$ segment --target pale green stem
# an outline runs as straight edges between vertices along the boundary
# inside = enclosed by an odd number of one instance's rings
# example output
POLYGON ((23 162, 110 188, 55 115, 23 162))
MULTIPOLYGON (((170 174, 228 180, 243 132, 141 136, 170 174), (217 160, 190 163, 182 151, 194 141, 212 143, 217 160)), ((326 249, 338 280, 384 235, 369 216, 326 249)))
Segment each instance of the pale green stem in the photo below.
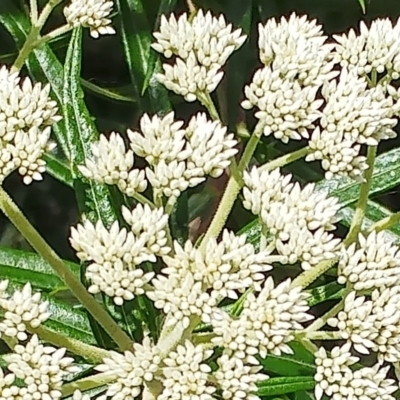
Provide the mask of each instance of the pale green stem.
POLYGON ((34 42, 35 47, 37 47, 43 44, 48 42, 53 39, 66 33, 67 33, 73 29, 72 25, 67 24, 60 27, 59 27, 45 35, 36 40, 35 44, 34 42))
POLYGON ((132 341, 111 317, 93 297, 89 294, 84 286, 75 276, 54 251, 45 241, 25 217, 4 189, 0 185, 0 208, 23 236, 37 252, 54 270, 72 293, 118 345, 120 349, 125 350, 131 347, 132 341))
POLYGON ((208 111, 212 119, 216 121, 220 121, 220 118, 217 110, 211 97, 209 93, 202 93, 198 95, 198 98, 201 103, 208 111))
POLYGON ((62 0, 50 0, 43 9, 42 12, 36 21, 32 21, 31 29, 27 37, 25 42, 11 68, 11 72, 19 72, 26 60, 30 54, 36 47, 36 43, 40 36, 40 32, 47 20, 49 16, 52 11, 62 0))
POLYGON ((286 154, 271 161, 261 166, 260 169, 262 171, 270 171, 277 168, 283 167, 308 155, 312 150, 307 146, 291 153, 286 154))
POLYGON ((211 340, 216 337, 215 333, 211 332, 207 332, 205 333, 193 334, 191 339, 193 343, 198 344, 207 344, 211 343, 211 340))
POLYGON ((266 225, 264 224, 262 224, 261 232, 260 245, 260 249, 258 250, 262 251, 266 249, 267 247, 267 233, 268 229, 266 225))
POLYGON ((72 395, 76 389, 82 392, 103 386, 108 384, 115 380, 117 376, 110 375, 107 373, 101 373, 84 378, 68 383, 64 384, 61 389, 62 397, 66 397, 72 395))
POLYGON ((146 204, 152 209, 155 209, 156 207, 154 203, 150 200, 148 199, 143 195, 139 193, 135 193, 133 196, 133 198, 139 202, 139 203, 146 204))
POLYGON ((318 351, 318 347, 308 339, 304 338, 300 340, 301 344, 310 352, 313 354, 314 354, 318 351))
POLYGON ((60 334, 54 331, 43 326, 40 326, 36 328, 30 328, 28 325, 28 329, 30 333, 36 334, 44 341, 60 348, 66 348, 70 352, 80 356, 93 363, 98 364, 102 363, 104 358, 109 356, 109 351, 82 342, 76 339, 70 338, 60 334))
POLYGON ((319 277, 327 271, 337 262, 338 258, 335 258, 330 260, 325 260, 318 264, 317 266, 313 267, 309 270, 305 271, 296 277, 291 284, 291 288, 300 287, 305 288, 315 281, 319 277))
POLYGON ((327 312, 322 316, 316 320, 309 326, 304 330, 307 332, 312 332, 317 331, 325 325, 329 319, 334 317, 335 316, 343 309, 346 297, 351 290, 348 286, 343 294, 341 301, 339 302, 327 312))
POLYGON ((176 197, 170 197, 167 202, 165 206, 165 208, 164 212, 169 215, 171 214, 176 203, 177 199, 176 197))
POLYGON ((397 224, 400 222, 400 212, 395 212, 397 213, 392 214, 389 216, 378 221, 368 228, 368 232, 376 231, 377 232, 388 229, 397 224))
POLYGON ((306 334, 306 338, 310 340, 339 340, 343 339, 343 338, 340 332, 336 331, 332 332, 333 331, 315 331, 311 332, 307 332, 306 334))
POLYGON ((374 164, 377 152, 377 147, 375 146, 368 147, 367 159, 367 163, 369 167, 364 174, 364 180, 362 184, 361 183, 359 198, 356 206, 356 210, 354 215, 352 221, 349 231, 343 243, 347 245, 355 241, 361 229, 367 206, 368 198, 370 189, 372 182, 372 177, 374 168, 374 164))
MULTIPOLYGON (((201 242, 199 249, 204 252, 208 242, 212 238, 217 238, 222 230, 226 222, 235 202, 241 188, 241 182, 236 179, 234 174, 232 175, 229 180, 216 213, 206 233, 201 242)), ((248 142, 246 146, 238 166, 239 173, 242 173, 247 167, 252 157, 260 139, 262 132, 262 128, 261 124, 258 124, 254 132, 248 142)))
POLYGON ((34 24, 37 22, 38 16, 38 9, 37 0, 30 0, 30 16, 32 24, 34 24))

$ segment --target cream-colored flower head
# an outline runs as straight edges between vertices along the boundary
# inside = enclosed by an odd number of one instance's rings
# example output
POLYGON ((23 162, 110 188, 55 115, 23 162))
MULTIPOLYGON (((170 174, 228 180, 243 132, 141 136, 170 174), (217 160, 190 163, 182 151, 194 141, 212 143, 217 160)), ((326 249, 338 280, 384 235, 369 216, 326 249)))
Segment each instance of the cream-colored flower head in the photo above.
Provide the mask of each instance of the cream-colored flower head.
POLYGON ((62 119, 57 114, 57 107, 56 102, 50 99, 50 84, 42 87, 41 83, 33 84, 31 80, 27 77, 21 80, 16 73, 11 74, 4 65, 0 70, 0 96, 2 100, 0 104, 0 184, 12 171, 17 170, 22 177, 25 184, 29 184, 33 181, 42 179, 46 164, 42 157, 45 152, 53 149, 55 145, 50 140, 51 125, 62 119))
POLYGON ((64 8, 64 15, 68 23, 74 27, 80 26, 90 28, 90 34, 93 38, 97 38, 101 35, 110 34, 114 34, 115 32, 114 28, 110 26, 111 22, 109 18, 113 7, 113 1, 105 0, 71 0, 70 4, 64 8))
POLYGON ((246 38, 240 29, 232 31, 232 25, 226 23, 224 16, 215 17, 208 11, 205 15, 201 8, 190 22, 186 13, 177 18, 173 13, 168 19, 162 15, 159 31, 154 33, 156 40, 151 46, 168 58, 175 56, 177 61, 172 65, 163 64, 164 73, 156 75, 157 79, 169 89, 182 96, 189 102, 193 101, 207 93, 211 93, 217 87, 223 76, 221 69, 233 52, 242 46, 246 38))

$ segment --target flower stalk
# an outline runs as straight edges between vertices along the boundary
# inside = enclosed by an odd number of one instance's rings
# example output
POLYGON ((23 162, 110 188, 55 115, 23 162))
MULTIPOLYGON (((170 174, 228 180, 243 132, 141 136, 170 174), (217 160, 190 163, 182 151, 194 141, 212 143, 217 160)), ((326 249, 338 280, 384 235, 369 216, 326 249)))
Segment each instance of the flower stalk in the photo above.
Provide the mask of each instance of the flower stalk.
POLYGON ((17 229, 44 260, 50 265, 72 293, 81 303, 93 317, 105 330, 117 344, 121 350, 125 350, 131 347, 132 341, 111 317, 102 307, 87 291, 83 285, 74 275, 49 245, 44 240, 19 209, 5 190, 0 185, 0 208, 17 229))

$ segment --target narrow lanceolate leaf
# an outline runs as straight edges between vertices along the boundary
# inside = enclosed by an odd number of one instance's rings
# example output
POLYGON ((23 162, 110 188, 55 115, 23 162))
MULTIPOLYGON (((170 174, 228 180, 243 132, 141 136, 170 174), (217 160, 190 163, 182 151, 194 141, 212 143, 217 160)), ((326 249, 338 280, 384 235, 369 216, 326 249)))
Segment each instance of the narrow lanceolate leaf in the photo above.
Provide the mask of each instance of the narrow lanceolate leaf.
MULTIPOLYGON (((0 280, 5 279, 15 283, 22 283, 30 282, 33 287, 51 291, 64 286, 64 285, 60 278, 56 275, 55 275, 53 270, 41 257, 34 253, 30 252, 0 247, 0 280)), ((75 275, 79 275, 80 266, 79 265, 66 261, 65 263, 75 275)))
MULTIPOLYGON (((285 354, 281 354, 280 356, 270 355, 260 361, 263 366, 265 371, 272 373, 276 375, 285 376, 289 375, 292 376, 307 376, 315 374, 316 369, 314 361, 314 356, 299 343, 293 341, 290 345, 294 353, 289 355, 285 354)), ((307 390, 306 388, 298 390, 307 390)))
POLYGON ((309 306, 311 307, 326 301, 331 300, 341 299, 343 294, 344 290, 343 286, 335 282, 331 282, 331 283, 321 286, 314 288, 309 291, 310 296, 307 300, 309 306))
POLYGON ((116 220, 116 213, 111 204, 109 192, 107 187, 91 181, 87 183, 82 182, 82 177, 77 166, 84 164, 85 160, 90 157, 91 150, 90 146, 99 140, 99 134, 92 118, 87 109, 83 97, 83 93, 80 82, 81 58, 81 29, 77 28, 73 32, 65 60, 63 90, 62 112, 65 123, 65 134, 70 156, 70 167, 74 181, 75 190, 77 194, 79 207, 81 212, 86 214, 93 221, 102 220, 107 227, 116 220))
POLYGON ((168 97, 167 90, 159 83, 154 78, 152 71, 156 72, 159 67, 159 58, 153 55, 153 50, 151 48, 153 27, 149 22, 147 13, 144 6, 147 0, 116 0, 121 22, 120 28, 122 36, 125 56, 128 66, 135 95, 139 108, 143 111, 154 113, 160 113, 164 114, 170 110, 171 106, 168 97))
POLYGON ((315 385, 313 376, 286 376, 284 377, 278 377, 270 378, 265 381, 258 383, 259 388, 256 394, 260 397, 263 396, 273 396, 313 389, 315 385))

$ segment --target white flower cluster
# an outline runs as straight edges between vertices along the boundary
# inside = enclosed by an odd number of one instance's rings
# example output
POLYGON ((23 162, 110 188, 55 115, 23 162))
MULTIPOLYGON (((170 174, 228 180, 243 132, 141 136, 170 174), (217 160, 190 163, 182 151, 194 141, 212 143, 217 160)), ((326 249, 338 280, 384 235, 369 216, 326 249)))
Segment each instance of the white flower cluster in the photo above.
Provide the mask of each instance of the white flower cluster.
POLYGON ((40 344, 38 337, 34 334, 31 339, 24 345, 17 344, 13 349, 13 352, 7 356, 7 368, 11 373, 5 376, 0 368, 0 398, 5 399, 52 399, 57 400, 62 398, 61 387, 65 376, 71 373, 78 372, 80 369, 72 365, 73 359, 65 356, 66 349, 62 348, 58 349, 40 344), (17 385, 16 378, 22 381, 24 385, 17 385))
POLYGON ((230 164, 230 158, 238 152, 235 146, 237 142, 232 134, 228 134, 226 128, 216 121, 209 121, 202 112, 191 119, 186 129, 182 129, 183 121, 174 121, 174 113, 170 113, 162 118, 155 116, 151 118, 146 114, 142 117, 140 122, 141 132, 127 130, 131 149, 127 151, 122 137, 113 132, 108 140, 102 135, 99 142, 92 147, 93 160, 87 160, 85 166, 81 166, 80 170, 85 177, 107 184, 116 184, 121 191, 129 196, 142 192, 147 188, 146 176, 154 191, 159 191, 167 197, 179 197, 180 193, 189 187, 193 187, 204 181, 206 176, 219 177, 230 164), (150 165, 145 171, 133 168, 134 158, 133 153, 144 158, 150 165))
POLYGON ((154 33, 157 42, 151 46, 168 58, 176 55, 176 61, 174 65, 163 64, 164 73, 156 76, 159 81, 164 84, 167 88, 184 97, 187 101, 192 102, 203 95, 214 91, 224 75, 221 69, 233 51, 237 50, 244 42, 247 36, 241 35, 241 29, 232 31, 232 24, 227 25, 223 15, 218 18, 212 16, 210 12, 204 13, 200 9, 191 21, 185 13, 177 19, 173 13, 169 19, 162 15, 159 31, 154 33))
POLYGON ((337 43, 335 46, 335 57, 342 67, 349 68, 353 68, 361 76, 370 76, 372 72, 379 74, 387 74, 393 79, 399 79, 400 75, 400 19, 393 27, 393 22, 388 18, 384 19, 377 19, 372 22, 368 29, 364 21, 360 21, 359 35, 352 29, 346 34, 333 36, 337 43))
POLYGON ((162 389, 157 398, 161 400, 192 398, 202 400, 210 400, 214 399, 213 395, 217 390, 221 390, 224 399, 258 399, 253 393, 257 390, 256 381, 267 378, 267 376, 256 373, 260 367, 244 366, 240 359, 230 358, 225 354, 217 360, 218 368, 213 374, 210 366, 203 362, 213 354, 213 350, 207 350, 201 345, 195 345, 187 340, 168 353, 161 361, 159 348, 151 344, 150 338, 145 338, 143 345, 134 344, 132 351, 128 350, 123 355, 111 351, 111 358, 104 359, 104 363, 98 366, 96 370, 103 372, 111 377, 116 377, 115 381, 108 386, 107 392, 98 399, 122 400, 128 398, 132 399, 136 398, 141 394, 144 385, 156 379, 162 383, 162 389))
POLYGON ((57 115, 56 102, 49 99, 50 85, 43 86, 39 83, 33 84, 28 76, 21 81, 17 73, 11 73, 4 65, 0 70, 0 185, 8 175, 16 169, 22 177, 25 184, 29 184, 34 180, 41 180, 46 164, 42 157, 45 152, 54 148, 54 144, 49 142, 51 126, 62 118, 57 115))
POLYGON ((279 254, 286 256, 289 264, 300 262, 303 269, 310 269, 321 261, 335 258, 338 254, 340 241, 329 232, 336 228, 334 224, 339 220, 337 214, 340 207, 337 199, 327 197, 326 193, 315 191, 315 184, 308 184, 302 190, 299 184, 291 182, 291 175, 282 176, 279 170, 268 171, 261 168, 253 167, 251 171, 243 173, 245 185, 243 189, 244 200, 242 205, 258 216, 268 231, 272 241, 271 246, 275 247, 279 254))
POLYGON ((183 247, 174 242, 174 256, 163 256, 165 267, 157 277, 153 279, 154 290, 146 293, 149 298, 154 301, 155 306, 164 310, 166 314, 170 313, 169 324, 174 325, 181 323, 187 329, 191 316, 199 316, 205 323, 210 323, 217 305, 225 297, 237 299, 237 291, 243 292, 250 287, 261 290, 260 281, 265 280, 263 273, 272 269, 272 262, 285 261, 282 257, 270 255, 268 251, 256 253, 254 247, 250 244, 246 244, 246 235, 237 236, 224 230, 221 243, 217 243, 216 239, 211 239, 207 244, 204 254, 194 247, 189 240, 183 247))
POLYGON ((250 85, 245 87, 246 100, 242 103, 242 107, 246 109, 257 107, 256 117, 260 122, 264 135, 271 135, 285 143, 292 139, 297 140, 309 138, 309 131, 315 127, 315 122, 320 116, 319 109, 324 101, 317 98, 317 91, 324 81, 334 78, 338 74, 333 69, 332 45, 325 43, 327 38, 323 34, 320 26, 316 25, 316 21, 307 21, 306 16, 299 18, 294 14, 287 20, 283 17, 278 24, 274 18, 270 20, 263 26, 259 25, 259 39, 260 59, 264 66, 256 72, 250 85))
POLYGON ((147 272, 137 267, 145 261, 156 262, 156 256, 163 256, 169 253, 170 249, 167 245, 167 240, 165 228, 168 222, 168 216, 164 214, 162 208, 153 210, 147 205, 143 206, 139 204, 131 211, 124 207, 122 209, 122 216, 131 229, 121 228, 116 220, 108 230, 101 221, 94 224, 87 220, 77 226, 72 228, 70 241, 73 248, 77 251, 77 255, 80 260, 91 262, 86 269, 85 274, 91 285, 88 289, 93 294, 102 292, 111 297, 117 305, 122 305, 125 300, 132 300, 136 295, 145 293, 143 286, 149 282, 154 275, 154 272, 147 272))
POLYGON ((383 231, 378 233, 373 231, 366 237, 359 233, 357 245, 355 242, 348 247, 341 250, 341 255, 338 266, 339 272, 338 282, 342 284, 347 282, 357 291, 379 288, 387 288, 395 286, 400 286, 400 252, 399 247, 387 240, 383 231))
POLYGON ((320 122, 320 127, 313 132, 309 145, 313 152, 306 157, 306 161, 321 160, 323 169, 327 171, 325 175, 328 180, 336 175, 348 175, 356 179, 362 179, 362 172, 368 168, 365 157, 360 155, 360 145, 365 144, 372 146, 377 146, 381 140, 392 138, 397 136, 393 129, 397 123, 397 119, 393 117, 399 113, 399 102, 395 102, 391 96, 386 96, 386 89, 380 85, 368 89, 368 84, 365 78, 358 77, 354 69, 343 68, 338 82, 334 81, 326 82, 322 88, 322 94, 326 101, 326 105, 322 111, 320 122))
POLYGON ((282 18, 278 23, 274 18, 259 27, 259 41, 260 59, 265 66, 256 71, 251 84, 245 87, 246 100, 241 103, 244 109, 258 108, 255 115, 265 136, 272 134, 284 143, 293 140, 307 139, 311 152, 306 156, 306 161, 320 160, 327 179, 340 175, 361 179, 364 170, 368 168, 365 157, 361 154, 361 145, 377 146, 379 142, 396 136, 394 130, 400 110, 398 91, 388 84, 391 77, 398 78, 400 71, 400 55, 399 22, 394 28, 389 20, 378 20, 373 22, 369 31, 363 22, 359 37, 351 30, 348 36, 333 36, 340 44, 327 44, 321 28, 315 21, 308 21, 306 16, 299 17, 294 14, 288 19, 282 18), (389 73, 388 78, 376 83, 376 73, 389 73), (333 70, 337 63, 342 64, 341 72, 333 70), (371 71, 375 71, 374 79, 367 76, 371 71), (316 94, 322 87, 322 98, 316 94))
POLYGON ((143 344, 134 343, 132 351, 128 350, 121 354, 110 350, 110 357, 103 359, 103 364, 96 366, 96 370, 104 373, 112 377, 116 377, 115 381, 108 386, 107 391, 104 395, 99 397, 100 400, 104 400, 109 397, 113 400, 135 399, 141 392, 141 388, 145 382, 153 381, 154 375, 158 370, 161 362, 160 351, 151 341, 148 336, 143 340, 143 344))
POLYGON ((385 400, 393 400, 396 398, 390 394, 395 392, 398 388, 393 379, 386 379, 389 366, 382 368, 377 364, 372 367, 366 367, 353 371, 350 367, 356 363, 360 358, 351 356, 349 343, 343 346, 334 348, 329 356, 324 348, 320 348, 316 355, 316 359, 317 371, 314 378, 316 382, 315 393, 316 400, 321 400, 323 393, 330 398, 337 400, 345 400, 349 399, 360 400, 368 399, 385 400))
POLYGON ((365 296, 357 297, 356 292, 351 292, 345 299, 344 309, 335 317, 327 321, 329 325, 338 329, 343 339, 348 340, 359 353, 365 354, 369 354, 370 350, 376 353, 380 362, 386 361, 393 363, 400 361, 400 345, 399 341, 400 329, 400 287, 394 287, 380 290, 378 289, 374 290, 370 300, 366 300, 365 296))
POLYGON ((298 288, 290 288, 291 280, 286 280, 275 287, 273 279, 269 277, 265 282, 261 291, 257 297, 253 293, 249 293, 246 297, 240 317, 236 319, 225 313, 216 314, 212 322, 216 337, 211 341, 217 346, 223 347, 225 354, 253 365, 260 365, 255 356, 256 354, 264 358, 269 354, 281 355, 283 353, 292 353, 291 348, 286 344, 295 339, 290 331, 303 329, 301 324, 314 318, 306 312, 310 310, 305 299, 309 296, 298 288))
POLYGON ((69 25, 76 27, 80 26, 90 28, 90 34, 93 38, 97 38, 101 35, 108 34, 114 34, 115 32, 114 28, 110 26, 111 22, 109 18, 113 7, 113 1, 107 0, 71 0, 70 4, 64 8, 64 15, 69 25))
POLYGON ((15 290, 11 298, 4 293, 8 285, 8 281, 0 281, 0 308, 4 314, 4 316, 0 322, 0 338, 3 333, 6 336, 15 338, 20 341, 24 341, 28 338, 27 331, 27 327, 36 328, 49 318, 50 314, 47 310, 48 306, 48 301, 41 302, 41 296, 39 292, 33 294, 31 286, 28 282, 22 290, 15 290))

